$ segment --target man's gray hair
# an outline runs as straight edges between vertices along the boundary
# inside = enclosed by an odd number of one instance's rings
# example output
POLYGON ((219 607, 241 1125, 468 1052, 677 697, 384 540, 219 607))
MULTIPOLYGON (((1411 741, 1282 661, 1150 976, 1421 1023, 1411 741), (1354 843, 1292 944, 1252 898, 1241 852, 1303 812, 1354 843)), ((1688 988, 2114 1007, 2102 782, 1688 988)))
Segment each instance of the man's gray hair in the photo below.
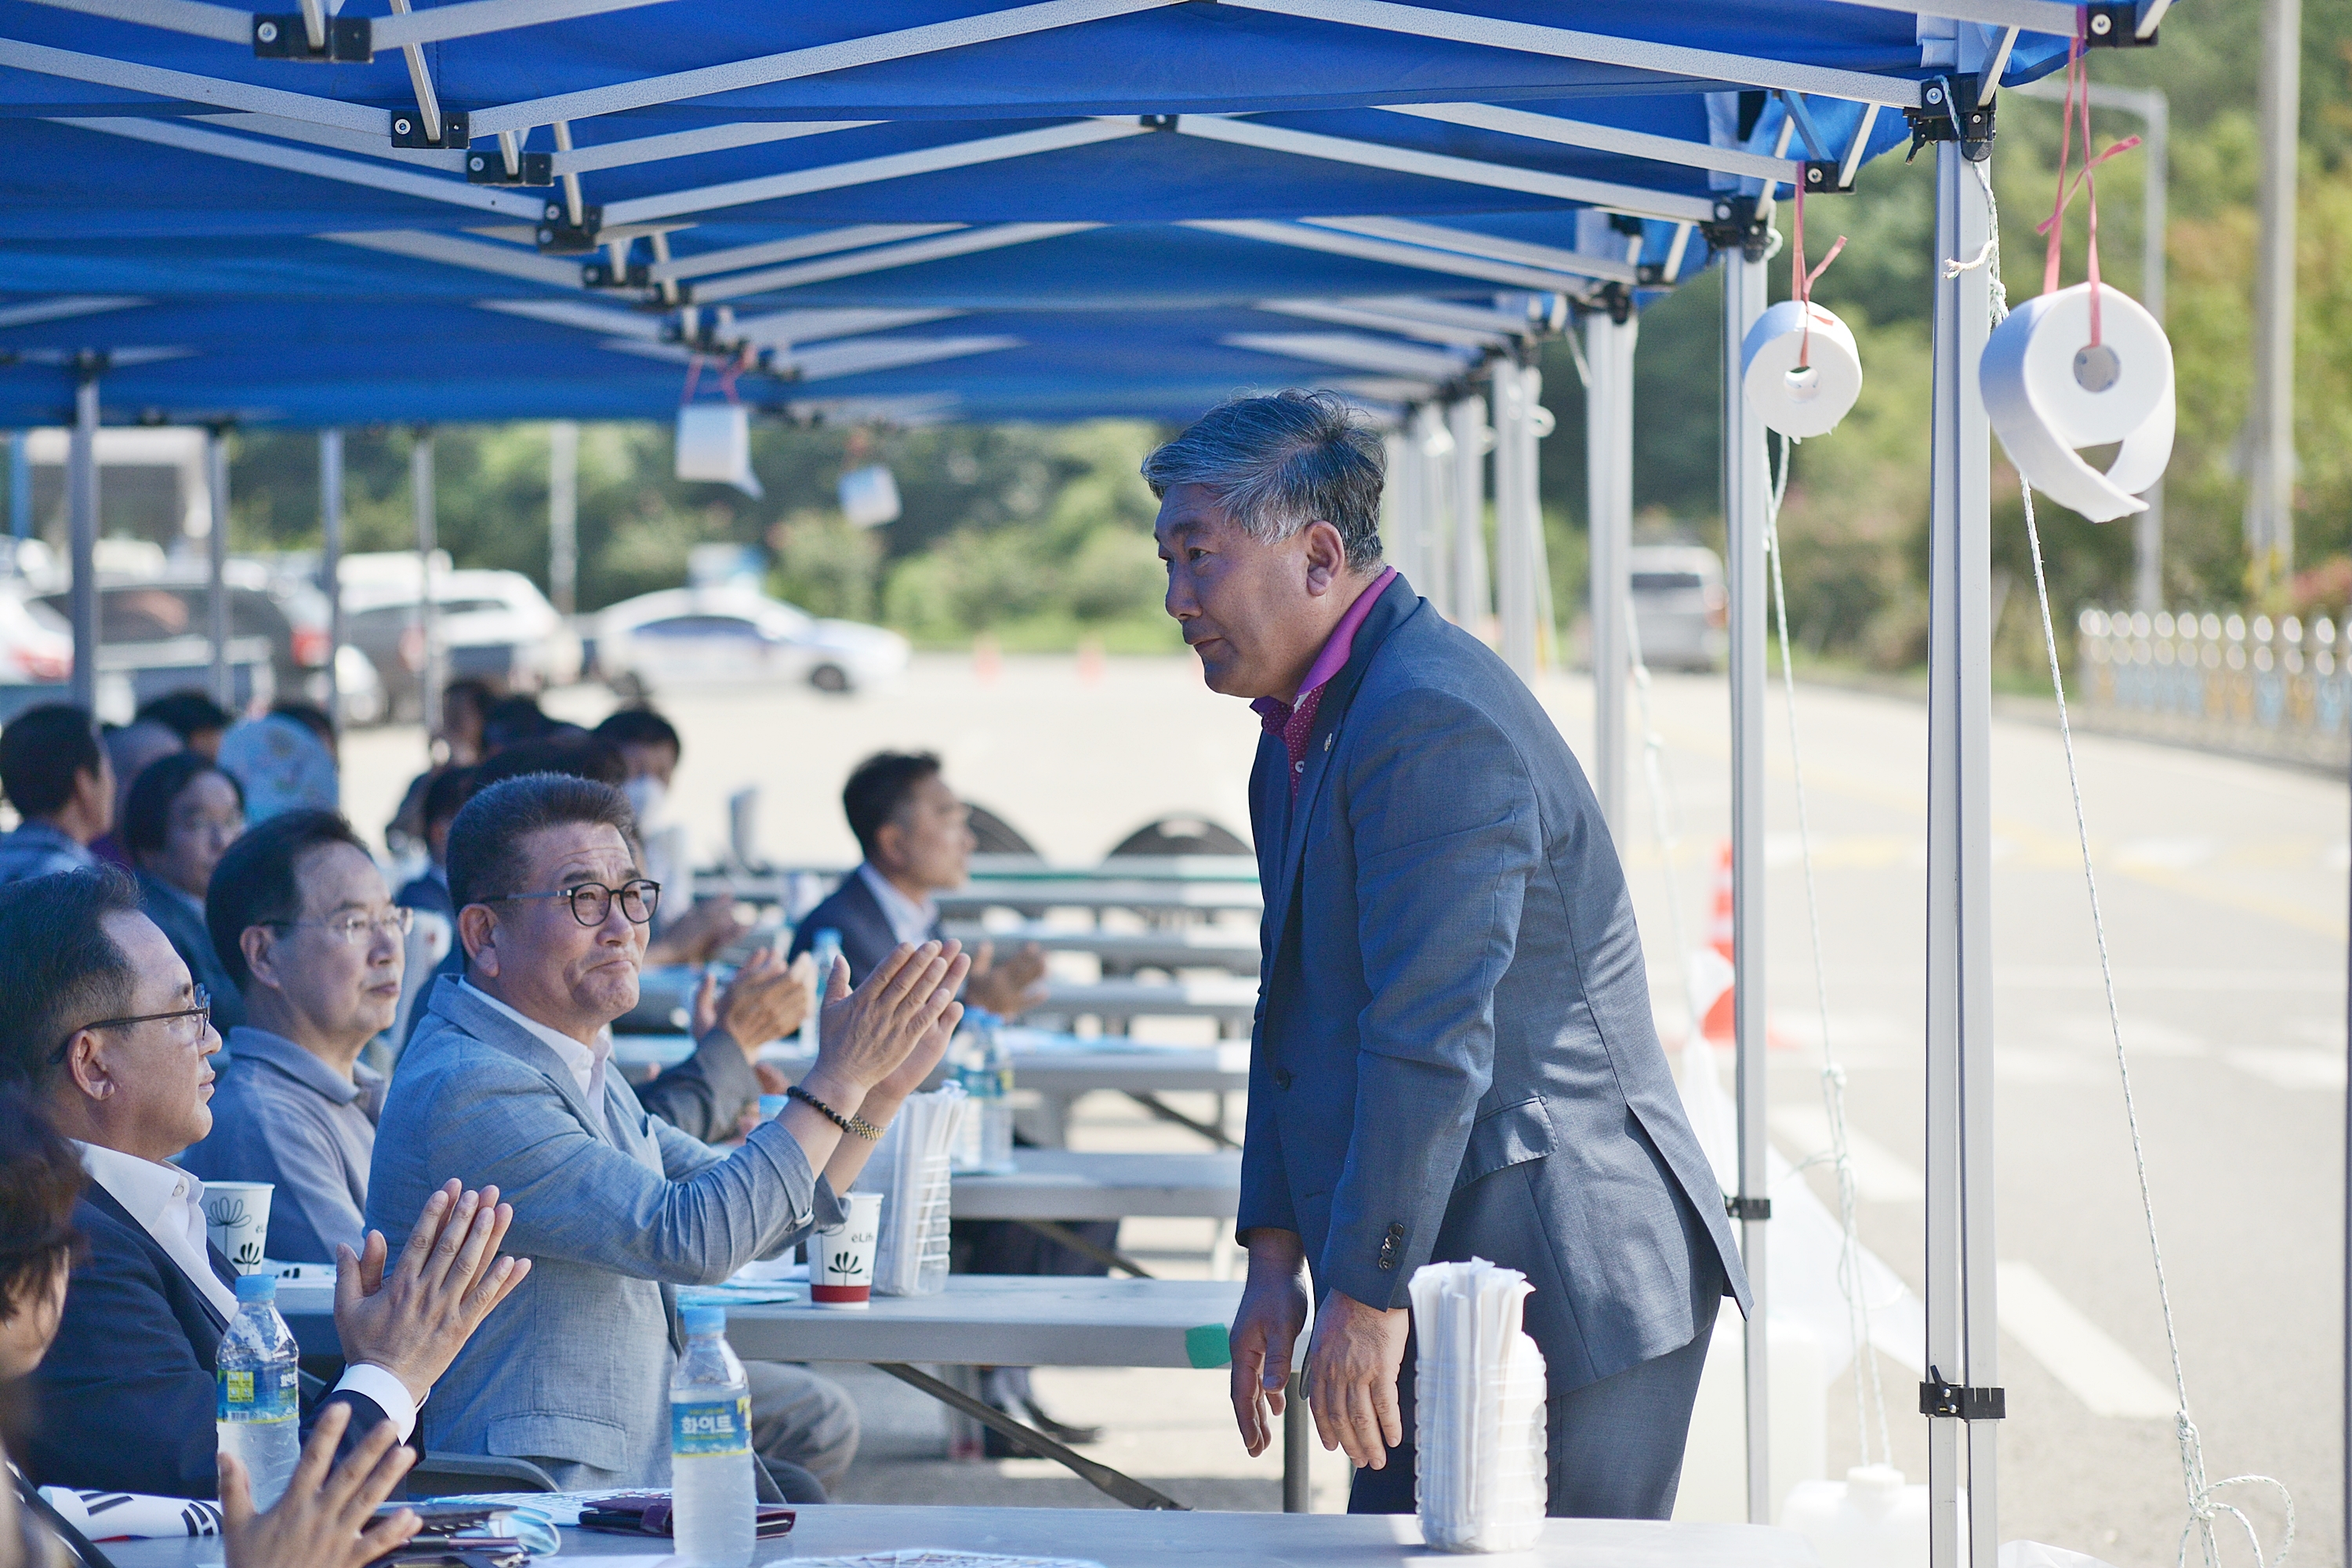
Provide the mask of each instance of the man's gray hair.
POLYGON ((536 833, 570 825, 607 826, 618 831, 633 854, 636 853, 636 823, 625 794, 607 784, 564 774, 541 772, 495 783, 468 800, 451 825, 445 858, 452 902, 459 909, 527 891, 546 891, 520 885, 530 870, 523 844, 536 833))
POLYGON ((1180 485, 1201 484, 1244 531, 1266 542, 1286 540, 1315 521, 1328 521, 1340 532, 1349 568, 1363 572, 1381 562, 1378 515, 1384 474, 1384 449, 1379 438, 1355 420, 1347 403, 1330 393, 1286 391, 1276 395, 1232 399, 1146 458, 1140 471, 1157 497, 1180 485))

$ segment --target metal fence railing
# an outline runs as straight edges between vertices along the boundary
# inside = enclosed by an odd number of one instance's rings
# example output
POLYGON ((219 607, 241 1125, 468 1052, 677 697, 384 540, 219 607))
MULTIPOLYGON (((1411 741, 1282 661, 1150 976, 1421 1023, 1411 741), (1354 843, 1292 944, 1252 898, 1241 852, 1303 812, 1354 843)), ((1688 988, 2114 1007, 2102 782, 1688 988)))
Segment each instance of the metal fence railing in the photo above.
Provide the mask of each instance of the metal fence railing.
POLYGON ((2078 700, 2095 727, 2219 750, 2342 769, 2352 763, 2352 618, 2247 616, 2234 612, 2115 612, 2085 608, 2077 618, 2078 700))

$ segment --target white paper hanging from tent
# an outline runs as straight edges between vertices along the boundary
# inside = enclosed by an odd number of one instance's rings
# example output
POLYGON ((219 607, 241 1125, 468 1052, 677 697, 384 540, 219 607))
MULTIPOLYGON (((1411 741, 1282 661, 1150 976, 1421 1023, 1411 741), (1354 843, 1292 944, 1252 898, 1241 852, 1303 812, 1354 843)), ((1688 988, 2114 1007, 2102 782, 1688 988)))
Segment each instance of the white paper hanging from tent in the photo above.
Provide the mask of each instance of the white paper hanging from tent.
POLYGON ((1839 317, 1818 304, 1789 299, 1769 307, 1751 327, 1742 342, 1742 377, 1745 393, 1765 425, 1782 435, 1801 440, 1829 433, 1857 402, 1863 378, 1856 341, 1839 317))
POLYGON ((2096 522, 2147 510, 2138 495, 2158 482, 2168 463, 2175 434, 2176 405, 2172 353, 2161 326, 2143 307, 2112 287, 2085 283, 2036 296, 2018 307, 1990 335, 1980 361, 1979 384, 1990 421, 2023 479, 2052 500, 2096 522), (2076 449, 2120 442, 2121 447, 2105 473, 2089 466, 2076 449), (2097 287, 2102 327, 2095 345, 2091 324, 2092 289, 2097 287))
POLYGON ((901 503, 894 475, 887 466, 875 464, 845 472, 840 480, 838 492, 841 509, 849 522, 859 527, 874 527, 895 521, 901 515, 901 503))
POLYGON ((757 500, 764 492, 750 464, 749 408, 740 404, 709 404, 682 405, 677 419, 675 472, 679 480, 729 484, 757 500))

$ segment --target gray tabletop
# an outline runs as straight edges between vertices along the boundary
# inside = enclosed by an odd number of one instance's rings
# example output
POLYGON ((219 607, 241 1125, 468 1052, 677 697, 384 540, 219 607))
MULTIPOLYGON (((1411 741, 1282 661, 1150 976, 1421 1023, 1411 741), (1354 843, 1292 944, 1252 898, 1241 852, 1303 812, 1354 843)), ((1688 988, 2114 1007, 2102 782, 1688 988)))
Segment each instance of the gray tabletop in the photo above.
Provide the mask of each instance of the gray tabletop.
MULTIPOLYGON (((1411 1516, 1381 1516, 854 1505, 801 1506, 792 1537, 761 1544, 756 1561, 763 1564, 907 1548, 927 1548, 1087 1560, 1112 1568, 1193 1568, 1243 1563, 1337 1568, 1426 1567, 1433 1561, 1411 1516)), ((1803 1538, 1790 1531, 1748 1525, 1552 1520, 1534 1552, 1507 1561, 1549 1568, 1816 1568, 1820 1561, 1803 1538)), ((216 1540, 128 1542, 105 1548, 121 1568, 208 1568, 224 1561, 216 1540)), ((567 1530, 559 1563, 577 1556, 658 1560, 662 1543, 567 1530)))
POLYGON ((974 921, 948 923, 945 933, 971 945, 986 940, 1002 954, 1032 942, 1046 952, 1077 952, 1097 954, 1108 967, 1175 969, 1223 969, 1236 974, 1255 975, 1260 968, 1260 946, 1256 931, 1216 925, 1192 925, 1144 931, 1076 929, 1034 921, 994 930, 974 921))
POLYGON ((951 1213, 961 1219, 1113 1220, 1133 1217, 1180 1217, 1232 1218, 1237 1213, 1240 1157, 1234 1152, 1160 1153, 1082 1152, 1058 1149, 1017 1149, 1018 1172, 1003 1174, 960 1174, 953 1178, 951 1213))
POLYGON ((1263 910, 1263 897, 1255 882, 1215 882, 1073 878, 1066 879, 975 879, 961 889, 934 895, 943 915, 961 916, 996 907, 1026 910, 1066 908, 1097 910, 1124 909, 1150 912, 1239 911, 1255 914, 1263 910))
MULTIPOLYGON (((728 1339, 744 1359, 767 1361, 892 1362, 956 1364, 1213 1368, 1227 1363, 1227 1330, 1239 1302, 1240 1281, 954 1275, 940 1296, 877 1299, 864 1310, 820 1308, 803 1303, 730 1305, 728 1339)), ((333 1281, 281 1282, 278 1306, 307 1355, 336 1354, 341 1347, 332 1317, 333 1281)))
POLYGON ((1254 973, 1247 977, 1232 976, 1154 982, 1118 979, 1089 983, 1048 982, 1046 999, 1036 1008, 1037 1013, 1123 1018, 1138 1016, 1212 1017, 1224 1022, 1244 1022, 1255 1016, 1259 985, 1254 973))
MULTIPOLYGON (((1085 1043, 1073 1037, 1059 1037, 1071 1042, 1048 1048, 1026 1048, 1016 1032, 1013 1048, 1015 1088, 1065 1098, 1094 1090, 1143 1093, 1173 1092, 1239 1093, 1248 1087, 1249 1045, 1236 1039, 1207 1047, 1164 1047, 1128 1044, 1117 1037, 1085 1043)), ((793 1078, 806 1070, 812 1058, 800 1055, 791 1040, 763 1048, 760 1058, 793 1078)), ((621 1060, 624 1047, 642 1049, 638 1042, 659 1041, 663 1037, 616 1037, 614 1060, 621 1060)))

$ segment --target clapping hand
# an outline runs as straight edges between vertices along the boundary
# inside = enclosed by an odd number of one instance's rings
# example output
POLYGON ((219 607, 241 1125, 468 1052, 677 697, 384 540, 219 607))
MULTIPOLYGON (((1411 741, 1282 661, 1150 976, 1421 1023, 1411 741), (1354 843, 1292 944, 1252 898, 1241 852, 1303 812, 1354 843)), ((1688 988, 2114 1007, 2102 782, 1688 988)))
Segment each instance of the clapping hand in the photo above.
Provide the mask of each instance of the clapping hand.
MULTIPOLYGON (((821 1016, 819 1057, 806 1081, 834 1085, 851 1104, 862 1103, 866 1093, 900 1075, 923 1050, 941 1050, 962 1009, 955 998, 967 975, 971 962, 954 941, 898 947, 853 992, 848 985, 846 963, 837 963, 830 978, 821 1016)), ((930 1068, 926 1061, 915 1081, 930 1068)))
POLYGON ((974 949, 966 996, 971 1005, 1009 1019, 1041 1005, 1046 998, 1045 955, 1038 944, 1031 941, 1001 963, 995 961, 992 943, 983 941, 974 949))
POLYGON ((694 1006, 697 1039, 723 1027, 750 1058, 761 1047, 796 1031, 807 1016, 815 991, 814 962, 805 955, 789 964, 772 949, 762 949, 739 969, 723 994, 717 991, 715 979, 706 972, 694 1006))
POLYGON ((348 1422, 351 1406, 339 1401, 323 1409, 279 1501, 257 1516, 251 1506, 248 1479, 239 1460, 225 1451, 219 1457, 219 1483, 227 1568, 361 1568, 413 1539, 422 1521, 407 1509, 378 1519, 373 1512, 415 1462, 415 1452, 400 1445, 392 1422, 379 1422, 339 1465, 332 1458, 348 1422))
POLYGON ((387 1247, 381 1232, 370 1231, 363 1252, 355 1255, 348 1245, 339 1246, 335 1318, 347 1360, 378 1365, 398 1376, 419 1404, 484 1318, 528 1276, 530 1259, 498 1257, 498 1247, 512 1220, 512 1207, 499 1203, 496 1186, 468 1193, 455 1177, 427 1200, 397 1265, 386 1273, 387 1247))

